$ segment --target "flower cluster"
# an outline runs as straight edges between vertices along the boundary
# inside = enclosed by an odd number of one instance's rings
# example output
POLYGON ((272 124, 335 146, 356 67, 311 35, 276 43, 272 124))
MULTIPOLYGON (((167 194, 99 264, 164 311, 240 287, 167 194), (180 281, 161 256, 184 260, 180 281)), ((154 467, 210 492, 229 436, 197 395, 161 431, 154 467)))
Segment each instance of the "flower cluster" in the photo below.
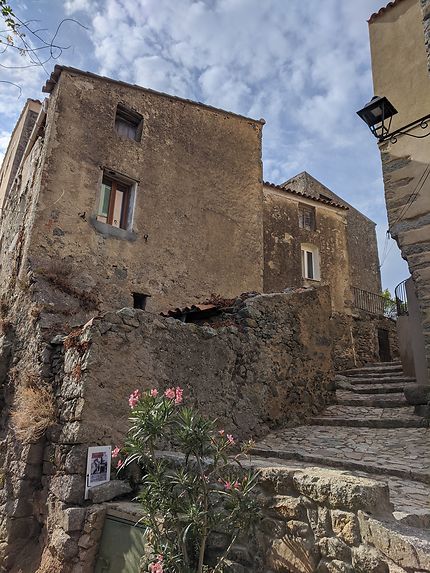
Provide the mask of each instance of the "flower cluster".
POLYGON ((225 434, 225 431, 226 430, 222 429, 218 432, 221 437, 223 437, 225 436, 229 445, 233 445, 235 444, 235 440, 232 434, 225 434))
POLYGON ((134 408, 140 399, 140 391, 137 389, 130 394, 130 395, 128 400, 130 408, 134 408))
POLYGON ((221 479, 217 480, 222 484, 223 484, 225 490, 228 491, 233 489, 240 490, 241 486, 241 483, 237 480, 236 480, 233 482, 232 482, 228 480, 225 481, 221 479))
POLYGON ((152 573, 163 573, 164 569, 163 568, 163 555, 158 555, 156 558, 156 562, 151 564, 149 567, 149 572, 152 573))
POLYGON ((183 400, 183 389, 179 387, 175 387, 177 388, 168 388, 164 393, 165 397, 169 399, 174 400, 177 405, 181 404, 183 400))

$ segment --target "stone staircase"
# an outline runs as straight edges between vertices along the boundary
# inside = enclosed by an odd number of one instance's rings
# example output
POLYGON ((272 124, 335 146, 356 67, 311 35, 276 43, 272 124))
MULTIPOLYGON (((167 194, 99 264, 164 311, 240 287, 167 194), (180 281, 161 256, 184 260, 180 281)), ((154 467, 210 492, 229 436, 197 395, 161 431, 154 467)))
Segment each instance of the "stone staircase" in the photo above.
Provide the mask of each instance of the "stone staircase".
POLYGON ((342 372, 336 376, 336 404, 327 408, 321 415, 313 419, 310 423, 319 426, 341 426, 375 428, 401 428, 424 427, 428 426, 428 420, 415 415, 413 406, 408 405, 404 396, 403 391, 405 385, 415 382, 414 378, 404 376, 400 363, 393 362, 372 365, 342 372))
POLYGON ((416 415, 412 406, 407 405, 403 392, 404 385, 414 382, 413 378, 404 376, 400 363, 393 362, 369 365, 365 367, 344 371, 336 376, 336 403, 328 407, 319 415, 302 426, 280 430, 271 434, 256 444, 253 452, 258 458, 275 459, 283 463, 296 463, 306 466, 319 466, 351 471, 356 475, 366 476, 388 483, 391 497, 395 509, 396 519, 414 527, 430 528, 430 436, 429 421, 416 415))

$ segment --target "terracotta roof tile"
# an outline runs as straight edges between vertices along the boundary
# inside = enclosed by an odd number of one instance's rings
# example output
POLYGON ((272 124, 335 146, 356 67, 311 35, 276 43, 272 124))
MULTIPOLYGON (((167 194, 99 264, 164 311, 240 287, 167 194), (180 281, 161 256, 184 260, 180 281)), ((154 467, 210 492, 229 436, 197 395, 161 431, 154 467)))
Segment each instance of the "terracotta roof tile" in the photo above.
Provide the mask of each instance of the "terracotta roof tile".
POLYGON ((368 21, 369 23, 373 22, 376 18, 384 13, 388 10, 394 7, 404 0, 394 0, 390 2, 385 6, 383 7, 377 12, 373 13, 370 17, 368 21))
POLYGON ((335 202, 331 200, 327 200, 320 197, 317 197, 313 195, 294 190, 290 188, 268 182, 264 182, 264 185, 278 190, 300 196, 304 197, 311 200, 326 204, 330 206, 346 210, 350 208, 343 204, 335 202))

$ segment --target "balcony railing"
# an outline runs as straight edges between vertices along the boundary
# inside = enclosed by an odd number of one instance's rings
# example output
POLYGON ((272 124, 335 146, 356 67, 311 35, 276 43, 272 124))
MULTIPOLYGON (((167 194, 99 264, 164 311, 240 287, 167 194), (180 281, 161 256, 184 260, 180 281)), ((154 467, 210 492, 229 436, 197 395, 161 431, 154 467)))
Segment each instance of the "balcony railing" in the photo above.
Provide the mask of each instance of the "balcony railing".
POLYGON ((408 313, 407 295, 406 288, 406 283, 407 279, 399 283, 395 288, 395 297, 397 312, 397 316, 407 315, 408 313))
POLYGON ((355 308, 359 309, 371 314, 378 316, 384 316, 385 312, 385 298, 377 294, 373 293, 354 287, 352 287, 353 294, 354 298, 354 304, 355 308))

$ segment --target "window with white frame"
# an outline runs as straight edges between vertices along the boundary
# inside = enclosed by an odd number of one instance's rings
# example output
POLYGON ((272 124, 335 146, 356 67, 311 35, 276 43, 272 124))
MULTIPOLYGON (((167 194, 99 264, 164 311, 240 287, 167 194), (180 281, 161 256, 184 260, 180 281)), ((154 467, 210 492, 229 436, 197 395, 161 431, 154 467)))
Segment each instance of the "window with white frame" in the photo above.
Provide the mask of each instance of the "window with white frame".
POLYGON ((319 253, 318 248, 313 245, 307 244, 301 244, 301 256, 302 274, 303 278, 307 279, 316 280, 320 280, 320 274, 319 253))

